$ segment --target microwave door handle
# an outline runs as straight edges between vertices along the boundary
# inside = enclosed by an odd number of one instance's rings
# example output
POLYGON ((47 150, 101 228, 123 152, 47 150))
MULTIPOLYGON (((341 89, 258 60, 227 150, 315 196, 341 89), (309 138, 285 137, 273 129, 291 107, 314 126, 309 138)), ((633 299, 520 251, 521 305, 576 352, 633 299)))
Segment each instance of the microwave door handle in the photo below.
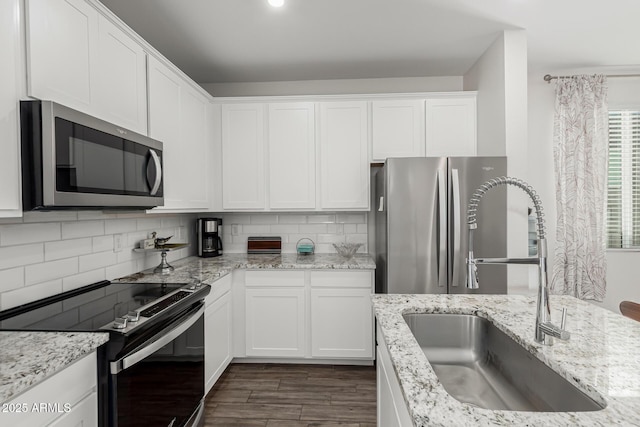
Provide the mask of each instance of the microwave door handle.
POLYGON ((158 339, 145 346, 141 349, 120 359, 110 363, 110 370, 111 374, 117 374, 126 369, 136 364, 157 351, 175 339, 187 330, 197 322, 204 312, 204 307, 202 307, 187 319, 171 330, 164 334, 158 339))
POLYGON ((162 166, 159 157, 155 151, 151 149, 149 149, 150 158, 147 164, 146 177, 147 175, 147 181, 151 189, 150 194, 151 196, 155 196, 160 186, 162 179, 162 166))

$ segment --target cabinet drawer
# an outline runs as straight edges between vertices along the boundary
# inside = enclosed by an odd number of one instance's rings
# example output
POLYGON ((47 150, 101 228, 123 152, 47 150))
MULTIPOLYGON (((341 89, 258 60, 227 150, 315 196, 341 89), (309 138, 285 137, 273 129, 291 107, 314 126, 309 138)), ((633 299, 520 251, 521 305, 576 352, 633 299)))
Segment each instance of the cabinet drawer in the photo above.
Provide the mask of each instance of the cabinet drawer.
POLYGON ((218 279, 209 286, 211 286, 211 290, 205 301, 205 306, 208 306, 217 300, 231 289, 232 281, 232 274, 230 273, 218 279))
POLYGON ((311 271, 311 286, 316 287, 339 287, 372 288, 372 271, 337 271, 311 271))
POLYGON ((304 278, 305 272, 303 271, 247 271, 245 274, 245 285, 248 287, 262 286, 277 287, 302 287, 306 284, 304 278))

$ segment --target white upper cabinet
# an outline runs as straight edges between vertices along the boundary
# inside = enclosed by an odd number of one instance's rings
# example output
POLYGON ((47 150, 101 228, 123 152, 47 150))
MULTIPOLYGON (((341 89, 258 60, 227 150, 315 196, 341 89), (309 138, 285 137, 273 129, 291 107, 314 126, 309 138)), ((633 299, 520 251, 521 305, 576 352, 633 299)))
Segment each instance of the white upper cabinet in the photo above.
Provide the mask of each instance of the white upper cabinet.
POLYGON ((476 95, 458 96, 447 98, 426 99, 426 156, 475 156, 477 152, 476 107, 476 95))
POLYGON ((222 108, 222 129, 223 209, 229 210, 238 209, 265 209, 265 172, 264 165, 265 161, 264 152, 265 139, 264 118, 265 104, 224 104, 222 108))
POLYGON ((55 101, 65 105, 143 134, 147 134, 145 52, 137 43, 84 0, 28 0, 27 7, 28 94, 35 98, 55 101))
POLYGON ((52 100, 87 113, 91 112, 94 101, 94 88, 92 88, 92 71, 95 61, 98 33, 98 12, 83 0, 28 0, 27 5, 28 82, 29 95, 39 99, 52 100))
POLYGON ((153 57, 149 55, 149 136, 163 142, 163 185, 165 205, 153 210, 205 210, 209 208, 211 195, 208 162, 211 157, 211 147, 207 123, 211 120, 208 100, 198 93, 188 83, 172 70, 153 57))
POLYGON ((0 52, 3 52, 3 62, 0 68, 0 129, 2 153, 0 157, 0 180, 2 187, 0 194, 0 217, 13 217, 22 215, 21 205, 20 176, 20 150, 18 101, 22 95, 20 89, 25 82, 20 73, 24 71, 20 66, 22 62, 20 47, 20 26, 16 17, 19 13, 21 0, 2 0, 0 4, 0 52))
POLYGON ((381 100, 372 102, 372 162, 383 162, 390 157, 420 157, 425 155, 424 105, 424 100, 381 100))
POLYGON ((287 103, 270 104, 268 111, 268 130, 269 206, 273 209, 314 209, 316 200, 315 137, 315 113, 314 104, 309 102, 287 103))
POLYGON ((110 122, 118 124, 142 134, 147 134, 146 55, 143 48, 105 17, 99 15, 98 24, 98 40, 96 76, 96 110, 101 117, 110 122))
POLYGON ((369 210, 369 186, 370 176, 368 156, 368 134, 367 101, 341 101, 337 102, 320 102, 320 170, 321 208, 329 210, 369 210))

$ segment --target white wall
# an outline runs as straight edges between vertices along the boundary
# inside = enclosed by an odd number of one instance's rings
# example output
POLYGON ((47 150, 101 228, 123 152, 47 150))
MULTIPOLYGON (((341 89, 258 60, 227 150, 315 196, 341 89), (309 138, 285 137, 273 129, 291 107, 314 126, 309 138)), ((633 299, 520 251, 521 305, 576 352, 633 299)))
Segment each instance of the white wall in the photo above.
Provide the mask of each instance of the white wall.
MULTIPOLYGON (((502 33, 464 76, 464 90, 478 90, 478 155, 489 156, 508 156, 508 175, 527 181, 526 167, 527 149, 527 48, 526 33, 521 30, 509 30, 502 33)), ((506 189, 495 189, 491 191, 507 191, 508 204, 507 243, 507 255, 511 257, 527 257, 527 207, 532 205, 527 196, 521 190, 510 187, 506 189)), ((529 289, 529 267, 509 265, 508 270, 508 293, 527 293, 529 289)))
MULTIPOLYGON (((554 83, 548 84, 542 79, 545 74, 559 75, 588 74, 600 73, 611 74, 640 73, 640 68, 625 67, 603 68, 542 70, 530 69, 528 84, 529 110, 528 115, 529 126, 528 171, 530 181, 542 198, 546 211, 546 221, 548 236, 549 258, 549 267, 551 271, 553 265, 555 245, 556 213, 554 170, 553 161, 553 126, 554 104, 554 83)), ((595 304, 617 312, 620 301, 627 300, 640 301, 640 283, 637 278, 637 267, 640 263, 640 251, 607 251, 607 292, 604 302, 595 304)), ((612 78, 608 80, 609 93, 608 99, 610 108, 633 107, 640 108, 640 78, 612 78)))
MULTIPOLYGON (((174 235, 173 242, 194 242, 195 215, 148 215, 138 213, 67 212, 24 212, 24 218, 0 219, 0 310, 6 309, 106 279, 111 280, 152 267, 160 263, 160 253, 134 253, 132 249, 153 230, 160 236, 174 235), (114 251, 114 238, 117 234, 121 236, 123 249, 119 251, 114 251)), ((194 252, 195 244, 188 248, 168 253, 169 261, 185 257, 194 252)))
POLYGON ((441 77, 382 78, 366 79, 346 79, 299 81, 238 83, 199 83, 202 87, 216 97, 236 96, 266 96, 289 95, 318 95, 341 94, 390 93, 417 92, 456 91, 462 90, 462 76, 445 76, 441 77))

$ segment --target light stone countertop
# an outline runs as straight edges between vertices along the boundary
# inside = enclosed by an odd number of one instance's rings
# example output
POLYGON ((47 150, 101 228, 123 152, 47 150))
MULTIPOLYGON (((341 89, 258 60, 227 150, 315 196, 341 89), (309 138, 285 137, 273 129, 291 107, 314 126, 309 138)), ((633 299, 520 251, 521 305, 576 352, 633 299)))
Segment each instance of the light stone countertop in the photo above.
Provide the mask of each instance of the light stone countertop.
POLYGON ((640 323, 570 296, 551 296, 552 320, 558 324, 562 307, 568 308, 566 329, 572 334, 569 341, 554 340, 554 346, 542 346, 533 340, 536 300, 535 296, 480 295, 376 295, 372 297, 375 314, 391 358, 409 412, 416 426, 513 426, 609 426, 613 425, 640 426, 640 323), (448 313, 477 315, 486 318, 543 362, 596 401, 606 403, 606 409, 590 412, 521 412, 484 409, 460 402, 448 394, 438 380, 426 357, 401 316, 407 313, 448 313))
POLYGON ((0 403, 7 402, 26 390, 90 353, 109 340, 109 333, 62 332, 8 331, 0 331, 0 403))
POLYGON ((111 282, 134 283, 198 283, 213 284, 217 279, 226 275, 237 269, 280 269, 284 270, 299 269, 327 269, 344 270, 349 269, 372 270, 376 267, 373 259, 370 255, 358 254, 348 260, 336 254, 319 254, 298 256, 297 254, 283 254, 279 255, 263 254, 258 255, 238 254, 225 254, 220 257, 202 258, 194 256, 170 263, 176 269, 169 274, 165 275, 153 273, 153 268, 114 280, 111 282))

